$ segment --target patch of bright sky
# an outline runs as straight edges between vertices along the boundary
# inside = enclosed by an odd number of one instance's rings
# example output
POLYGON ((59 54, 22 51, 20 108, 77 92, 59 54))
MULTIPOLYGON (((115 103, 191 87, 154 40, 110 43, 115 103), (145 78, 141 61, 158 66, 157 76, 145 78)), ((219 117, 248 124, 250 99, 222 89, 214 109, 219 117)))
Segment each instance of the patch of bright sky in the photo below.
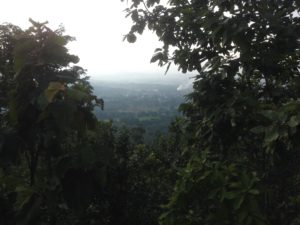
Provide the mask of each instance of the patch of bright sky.
MULTIPOLYGON (((155 48, 161 47, 161 44, 153 33, 146 31, 133 45, 123 41, 123 35, 129 31, 131 24, 131 19, 125 19, 125 12, 122 11, 127 7, 126 1, 116 0, 49 0, 8 0, 2 2, 1 6, 0 23, 9 22, 27 29, 30 25, 28 19, 31 18, 36 21, 41 22, 48 21, 51 28, 56 29, 62 23, 66 30, 66 34, 76 37, 76 41, 68 45, 71 53, 78 55, 81 59, 79 65, 87 69, 90 76, 95 79, 130 79, 131 74, 144 74, 140 76, 155 76, 159 78, 163 76, 165 68, 160 68, 155 64, 150 64, 150 60, 155 48)), ((174 73, 179 74, 175 68, 171 68, 170 74, 174 73)))

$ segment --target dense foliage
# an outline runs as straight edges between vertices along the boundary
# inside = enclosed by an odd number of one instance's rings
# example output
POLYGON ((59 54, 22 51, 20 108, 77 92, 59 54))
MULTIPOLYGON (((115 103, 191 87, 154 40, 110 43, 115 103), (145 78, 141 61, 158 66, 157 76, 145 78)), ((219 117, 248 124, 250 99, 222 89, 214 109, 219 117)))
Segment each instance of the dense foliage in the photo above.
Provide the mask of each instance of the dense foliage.
POLYGON ((191 71, 197 73, 193 91, 181 108, 187 118, 188 146, 192 156, 189 162, 183 170, 164 213, 161 217, 162 224, 299 224, 300 188, 299 113, 299 69, 300 53, 299 44, 300 23, 299 12, 300 6, 299 1, 211 0, 182 0, 171 0, 166 4, 160 4, 160 0, 133 0, 127 11, 133 22, 131 30, 126 37, 129 42, 135 42, 137 33, 142 34, 146 27, 156 32, 163 44, 163 48, 158 48, 151 61, 168 66, 173 62, 183 72, 191 71))
POLYGON ((152 145, 146 146, 144 142, 144 129, 136 127, 115 129, 111 122, 99 122, 93 113, 96 107, 103 108, 103 100, 96 97, 83 68, 74 65, 78 62, 78 57, 70 54, 65 45, 74 38, 64 35, 63 27, 53 31, 44 23, 38 23, 31 20, 32 25, 27 31, 10 24, 0 25, 0 84, 1 88, 0 137, 0 225, 67 224, 105 224, 109 225, 130 224, 159 224, 157 219, 162 212, 161 204, 167 201, 168 194, 175 183, 176 169, 179 164, 180 149, 175 146, 181 141, 175 131, 166 137, 159 137, 152 145))
POLYGON ((95 106, 103 107, 103 101, 92 94, 92 89, 84 76, 85 71, 80 67, 70 65, 77 62, 79 57, 69 54, 65 46, 72 38, 63 34, 63 28, 53 31, 43 24, 32 21, 32 27, 24 31, 14 25, 6 24, 0 26, 1 72, 1 137, 0 160, 1 169, 0 176, 0 203, 0 218, 1 224, 40 224, 45 223, 54 224, 69 215, 77 218, 89 205, 95 193, 92 183, 101 183, 100 171, 104 168, 107 160, 105 152, 109 150, 109 139, 101 136, 96 130, 100 127, 92 111, 95 106), (106 144, 101 139, 106 140, 106 144))
POLYGON ((155 32, 164 45, 157 49, 151 61, 168 68, 173 63, 183 72, 190 71, 196 73, 193 91, 181 106, 184 117, 176 119, 171 123, 167 134, 158 136, 151 144, 144 144, 143 128, 114 128, 112 122, 98 121, 93 113, 96 107, 103 108, 103 100, 96 97, 83 68, 75 65, 80 59, 69 53, 66 46, 73 38, 64 34, 63 27, 53 31, 44 23, 38 23, 31 20, 32 25, 27 31, 10 24, 1 24, 0 29, 0 225, 90 225, 94 224, 115 225, 194 225, 198 224, 211 225, 293 225, 300 224, 300 114, 299 90, 300 32, 299 1, 211 0, 170 0, 167 5, 159 0, 131 0, 127 13, 132 19, 134 25, 125 37, 129 42, 135 42, 137 33, 142 34, 146 27, 155 32))

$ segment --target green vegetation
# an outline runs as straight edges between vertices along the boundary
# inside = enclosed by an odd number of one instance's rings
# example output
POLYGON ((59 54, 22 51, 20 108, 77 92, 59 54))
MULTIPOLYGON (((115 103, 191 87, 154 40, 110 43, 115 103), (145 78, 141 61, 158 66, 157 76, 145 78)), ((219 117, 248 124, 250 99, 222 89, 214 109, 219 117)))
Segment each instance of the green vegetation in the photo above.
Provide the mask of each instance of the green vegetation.
POLYGON ((131 83, 103 82, 98 82, 94 81, 93 84, 95 95, 100 96, 105 100, 105 111, 98 108, 95 109, 95 114, 99 120, 113 120, 113 124, 117 127, 127 126, 133 128, 139 127, 144 129, 144 137, 145 143, 150 144, 158 134, 163 134, 167 133, 170 122, 181 114, 177 111, 179 106, 184 100, 184 96, 188 90, 182 91, 177 91, 178 84, 161 85, 159 84, 131 83))
POLYGON ((92 95, 92 89, 84 76, 84 70, 76 66, 70 66, 70 63, 78 63, 78 57, 69 54, 65 46, 72 38, 63 34, 63 29, 52 31, 46 25, 31 21, 33 26, 24 31, 17 27, 9 24, 0 26, 1 42, 1 85, 5 91, 1 95, 1 149, 0 154, 1 162, 0 208, 1 214, 0 218, 1 224, 40 224, 46 220, 50 224, 54 224, 58 221, 67 219, 68 215, 76 215, 88 206, 93 197, 95 189, 91 184, 98 182, 99 177, 98 173, 104 168, 109 144, 100 140, 103 139, 109 141, 109 138, 100 138, 101 133, 97 132, 99 125, 92 111, 95 106, 103 107, 103 101, 92 95), (68 208, 72 209, 69 214, 68 208))
POLYGON ((163 47, 157 49, 152 61, 158 61, 159 65, 169 65, 173 62, 182 72, 195 71, 199 73, 194 84, 194 90, 181 108, 187 119, 185 132, 188 138, 188 147, 191 156, 189 161, 182 171, 164 212, 160 218, 161 223, 165 225, 182 224, 273 224, 299 224, 300 168, 299 131, 299 95, 299 62, 300 58, 299 39, 300 24, 299 11, 299 1, 206 0, 202 1, 192 0, 170 0, 168 6, 161 4, 159 0, 133 0, 131 7, 127 11, 134 23, 127 37, 128 42, 135 42, 137 32, 141 34, 146 27, 155 32, 163 43, 163 47))
MULTIPOLYGON (((74 39, 64 34, 63 27, 53 31, 44 23, 38 23, 31 20, 32 26, 26 30, 10 24, 0 25, 0 225, 91 225, 95 224, 114 225, 228 225, 300 225, 300 138, 299 92, 300 74, 300 32, 299 1, 205 0, 170 0, 168 5, 160 4, 160 0, 131 0, 127 12, 134 22, 130 32, 124 37, 130 42, 135 42, 137 33, 142 34, 146 27, 156 32, 164 46, 157 49, 151 61, 169 67, 173 62, 182 72, 193 71, 198 73, 191 93, 180 107, 183 116, 175 119, 170 123, 168 132, 155 138, 151 143, 144 144, 143 128, 133 127, 115 128, 112 122, 99 121, 94 114, 97 108, 103 109, 104 102, 93 91, 83 68, 75 65, 79 59, 67 51, 66 44, 74 39)), ((148 121, 160 115, 146 114, 139 117, 140 121, 148 121)), ((129 112, 137 110, 140 105, 129 112)))

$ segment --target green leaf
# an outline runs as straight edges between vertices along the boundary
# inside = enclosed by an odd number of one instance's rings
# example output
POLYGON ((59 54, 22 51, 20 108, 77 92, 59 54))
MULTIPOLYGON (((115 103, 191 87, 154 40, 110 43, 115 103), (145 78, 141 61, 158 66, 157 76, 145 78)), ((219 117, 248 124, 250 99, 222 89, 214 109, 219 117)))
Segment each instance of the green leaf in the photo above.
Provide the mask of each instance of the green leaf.
POLYGON ((268 132, 267 130, 265 134, 265 138, 264 140, 266 144, 268 144, 272 142, 277 140, 279 136, 279 134, 277 130, 273 127, 272 126, 269 130, 268 128, 268 132))
POLYGON ((288 126, 292 128, 298 126, 300 122, 300 116, 292 116, 288 122, 288 124, 287 122, 288 126))
POLYGON ((252 133, 259 134, 264 133, 266 128, 263 126, 259 126, 255 127, 250 130, 252 133))
POLYGON ((253 195, 258 195, 260 193, 259 190, 255 189, 251 189, 250 188, 249 193, 253 195))
POLYGON ((154 54, 150 61, 150 63, 153 63, 159 60, 162 60, 164 56, 165 55, 161 52, 157 52, 159 53, 154 54))
POLYGON ((164 74, 166 75, 168 72, 170 68, 171 64, 171 62, 169 62, 165 72, 164 74))
POLYGON ((229 200, 233 199, 237 197, 237 194, 234 192, 230 192, 224 191, 222 195, 223 195, 224 199, 228 199, 229 200))
POLYGON ((61 91, 65 90, 65 88, 64 84, 63 84, 59 82, 50 82, 47 89, 44 92, 45 97, 46 97, 48 102, 50 103, 54 100, 53 99, 58 92, 61 91))
POLYGON ((137 39, 135 34, 131 33, 130 33, 125 36, 127 40, 129 43, 133 43, 136 42, 136 38, 137 39))
POLYGON ((270 120, 272 120, 272 121, 277 119, 278 117, 277 113, 275 111, 271 110, 263 110, 261 113, 262 115, 270 120))
POLYGON ((236 200, 235 199, 234 206, 235 211, 236 210, 240 209, 241 206, 244 201, 244 196, 241 196, 241 197, 236 200))

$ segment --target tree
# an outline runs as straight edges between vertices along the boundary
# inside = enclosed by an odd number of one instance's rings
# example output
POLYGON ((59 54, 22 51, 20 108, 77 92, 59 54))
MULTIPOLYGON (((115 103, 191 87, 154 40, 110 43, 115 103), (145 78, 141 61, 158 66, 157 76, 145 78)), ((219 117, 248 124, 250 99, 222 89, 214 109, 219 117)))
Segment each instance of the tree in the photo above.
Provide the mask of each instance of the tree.
POLYGON ((66 44, 75 39, 64 34, 63 28, 53 31, 44 23, 40 23, 30 20, 32 26, 25 31, 15 26, 8 24, 0 26, 0 52, 1 94, 1 115, 0 178, 1 182, 0 191, 0 201, 9 206, 4 213, 0 215, 0 221, 4 224, 58 224, 66 219, 65 224, 79 223, 84 216, 91 207, 92 201, 95 197, 97 188, 102 181, 103 170, 107 163, 111 128, 99 123, 93 113, 94 107, 98 106, 103 108, 103 101, 92 94, 92 88, 88 81, 83 68, 74 65, 80 60, 77 56, 69 54, 66 44), (106 133, 106 140, 101 133, 102 128, 106 133), (97 139, 103 136, 103 140, 97 139))
POLYGON ((179 122, 174 124, 174 132, 168 137, 159 139, 156 144, 150 147, 143 144, 144 129, 140 128, 114 128, 111 122, 97 121, 93 113, 94 107, 98 106, 103 107, 103 101, 95 96, 82 68, 74 65, 79 60, 76 56, 69 54, 65 44, 74 39, 65 35, 62 28, 52 31, 46 24, 32 21, 32 26, 25 31, 13 25, 7 24, 0 27, 1 81, 0 79, 1 90, 0 157, 0 224, 9 225, 61 224, 65 225, 98 224, 114 225, 123 224, 158 224, 157 218, 163 210, 159 206, 166 201, 168 193, 173 189, 180 151, 177 145, 180 141, 179 133, 175 132, 179 122))
POLYGON ((115 136, 115 145, 112 162, 108 168, 108 174, 107 185, 105 186, 106 192, 106 200, 108 207, 108 214, 107 224, 113 225, 124 224, 138 225, 143 224, 158 224, 158 218, 162 211, 161 206, 166 200, 169 192, 172 190, 177 170, 175 169, 178 158, 175 154, 170 157, 168 146, 168 142, 159 140, 152 146, 139 143, 141 138, 137 138, 137 128, 119 128, 115 136))
POLYGON ((183 72, 191 71, 196 73, 193 91, 181 108, 188 120, 186 132, 192 135, 188 145, 192 156, 181 176, 166 208, 166 213, 161 217, 163 224, 293 224, 299 223, 299 198, 300 194, 299 181, 300 176, 299 125, 299 71, 300 52, 299 45, 300 19, 299 15, 300 1, 293 1, 217 0, 171 0, 166 4, 160 4, 161 0, 132 0, 126 16, 131 16, 133 23, 131 30, 125 37, 130 42, 135 42, 137 33, 142 34, 146 27, 155 32, 163 44, 162 48, 157 48, 151 62, 158 62, 160 66, 167 65, 167 70, 172 62, 183 72))
POLYGON ((14 73, 13 66, 13 50, 15 43, 15 41, 13 37, 21 33, 21 29, 19 27, 9 24, 5 24, 0 26, 1 34, 0 32, 1 44, 1 52, 0 61, 1 69, 0 67, 1 79, 0 84, 1 86, 0 91, 1 98, 0 102, 1 106, 1 113, 4 109, 4 108, 8 106, 8 95, 10 86, 10 82, 13 78, 14 73))

